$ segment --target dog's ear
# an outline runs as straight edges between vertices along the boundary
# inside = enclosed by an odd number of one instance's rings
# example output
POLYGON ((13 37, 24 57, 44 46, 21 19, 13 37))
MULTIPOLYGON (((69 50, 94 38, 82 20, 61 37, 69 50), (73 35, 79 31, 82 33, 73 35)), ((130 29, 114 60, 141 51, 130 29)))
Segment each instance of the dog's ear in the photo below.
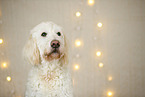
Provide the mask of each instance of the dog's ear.
POLYGON ((67 65, 68 63, 68 47, 65 35, 64 37, 64 47, 65 51, 64 49, 64 54, 60 60, 62 65, 67 65))
POLYGON ((23 53, 24 57, 30 64, 35 65, 39 64, 40 62, 40 53, 37 46, 36 41, 32 38, 32 34, 29 38, 29 39, 26 44, 23 50, 23 53))

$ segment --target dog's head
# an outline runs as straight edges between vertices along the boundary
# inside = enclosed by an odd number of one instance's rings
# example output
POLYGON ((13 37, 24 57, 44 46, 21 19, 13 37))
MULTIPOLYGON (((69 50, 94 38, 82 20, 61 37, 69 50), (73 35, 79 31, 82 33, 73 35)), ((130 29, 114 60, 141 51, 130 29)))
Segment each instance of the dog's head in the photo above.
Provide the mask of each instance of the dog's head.
POLYGON ((51 22, 43 22, 35 27, 31 30, 31 34, 29 39, 24 48, 24 54, 27 60, 32 64, 36 65, 41 63, 42 62, 50 61, 54 60, 58 60, 59 61, 63 64, 66 64, 67 60, 67 50, 65 37, 63 33, 62 32, 62 28, 59 26, 51 22))

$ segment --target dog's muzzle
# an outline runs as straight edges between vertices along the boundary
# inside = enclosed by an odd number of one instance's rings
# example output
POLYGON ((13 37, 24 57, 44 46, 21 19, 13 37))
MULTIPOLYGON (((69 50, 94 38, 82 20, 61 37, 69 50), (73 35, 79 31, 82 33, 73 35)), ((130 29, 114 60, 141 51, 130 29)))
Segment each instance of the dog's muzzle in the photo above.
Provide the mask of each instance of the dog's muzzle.
POLYGON ((59 51, 60 46, 60 42, 57 40, 52 40, 50 44, 51 45, 51 49, 49 53, 47 52, 44 53, 44 55, 45 59, 49 61, 54 59, 58 59, 62 56, 60 50, 59 51))

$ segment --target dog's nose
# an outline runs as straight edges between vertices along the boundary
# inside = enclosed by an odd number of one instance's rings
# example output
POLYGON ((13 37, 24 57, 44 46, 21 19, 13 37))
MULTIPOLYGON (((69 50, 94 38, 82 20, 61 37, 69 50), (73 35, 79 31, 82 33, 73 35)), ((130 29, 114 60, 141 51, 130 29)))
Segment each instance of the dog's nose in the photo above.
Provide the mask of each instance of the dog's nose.
POLYGON ((60 46, 60 42, 57 40, 53 40, 51 43, 51 47, 54 48, 59 48, 60 46))

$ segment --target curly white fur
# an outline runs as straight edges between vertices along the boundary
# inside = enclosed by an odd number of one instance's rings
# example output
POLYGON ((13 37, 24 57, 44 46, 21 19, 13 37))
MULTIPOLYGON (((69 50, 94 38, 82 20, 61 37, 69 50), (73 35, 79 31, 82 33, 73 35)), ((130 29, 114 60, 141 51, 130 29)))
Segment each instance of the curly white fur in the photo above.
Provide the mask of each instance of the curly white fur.
POLYGON ((73 93, 71 77, 67 69, 67 50, 65 38, 63 33, 62 32, 62 28, 59 26, 51 22, 43 22, 35 27, 31 32, 30 38, 29 39, 24 49, 24 53, 25 57, 33 66, 30 72, 29 73, 27 85, 25 95, 25 97, 73 97, 73 93), (60 42, 59 53, 51 53, 52 50, 51 43, 53 40, 57 40, 60 42), (44 32, 48 33, 46 37, 42 37, 42 35, 40 35, 44 32), (59 36, 58 37, 57 32, 61 32, 61 36, 59 36))

